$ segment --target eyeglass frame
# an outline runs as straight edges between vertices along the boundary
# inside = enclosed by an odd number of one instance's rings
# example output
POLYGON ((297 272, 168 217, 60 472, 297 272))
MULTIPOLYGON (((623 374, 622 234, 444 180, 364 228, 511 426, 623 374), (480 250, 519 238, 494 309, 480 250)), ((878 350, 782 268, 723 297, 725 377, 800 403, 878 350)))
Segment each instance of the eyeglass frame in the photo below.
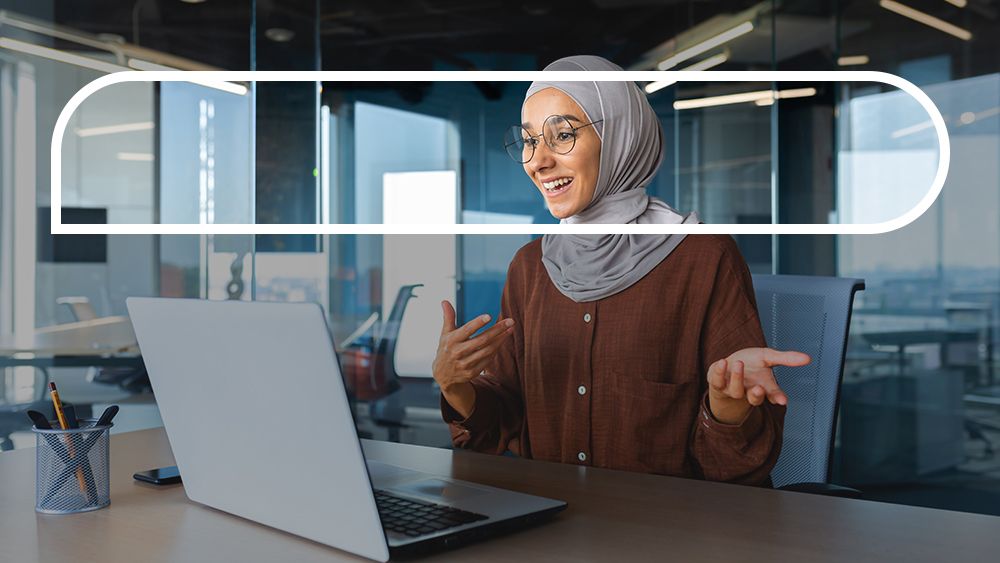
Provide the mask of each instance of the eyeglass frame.
MULTIPOLYGON (((522 125, 517 126, 528 134, 528 139, 537 139, 540 137, 544 140, 546 145, 551 150, 557 154, 564 155, 568 154, 575 148, 576 140, 576 132, 580 129, 603 122, 603 118, 570 128, 574 135, 573 144, 566 152, 560 153, 552 146, 544 136, 545 125, 551 118, 558 117, 563 119, 568 123, 570 122, 569 118, 574 116, 554 114, 549 116, 543 121, 542 132, 536 135, 531 135, 529 131, 522 125)), ((536 151, 537 145, 532 145, 532 150, 531 155, 527 160, 521 161, 515 160, 506 149, 517 141, 504 144, 505 151, 512 159, 521 164, 525 164, 531 161, 536 151)))

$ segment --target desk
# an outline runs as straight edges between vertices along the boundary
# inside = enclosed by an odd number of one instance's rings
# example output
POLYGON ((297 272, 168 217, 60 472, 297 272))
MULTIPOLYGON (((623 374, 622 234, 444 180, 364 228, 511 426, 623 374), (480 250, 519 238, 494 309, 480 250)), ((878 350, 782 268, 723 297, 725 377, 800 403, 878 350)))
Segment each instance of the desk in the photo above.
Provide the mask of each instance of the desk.
POLYGON ((979 331, 964 329, 921 329, 917 330, 908 330, 862 333, 861 336, 872 345, 884 345, 893 346, 898 349, 899 374, 905 373, 905 350, 907 346, 926 344, 938 344, 941 348, 941 365, 947 365, 947 345, 951 343, 964 342, 977 342, 979 338, 979 331))
MULTIPOLYGON (((567 500, 570 507, 546 524, 434 556, 428 560, 457 561, 549 561, 670 560, 688 562, 780 561, 979 562, 997 559, 1000 518, 994 517, 606 470, 396 444, 365 441, 368 457, 425 471, 567 500)), ((34 451, 27 449, 0 454, 0 559, 21 562, 99 561, 103 563, 145 561, 268 561, 323 562, 358 559, 327 547, 187 501, 180 485, 161 489, 132 482, 131 474, 139 469, 172 464, 172 456, 162 428, 112 436, 112 505, 107 509, 70 516, 38 515, 33 510, 34 451)))
POLYGON ((116 316, 56 325, 39 329, 28 335, 0 334, 0 367, 29 366, 42 368, 57 367, 138 367, 141 360, 135 336, 128 318, 116 316))

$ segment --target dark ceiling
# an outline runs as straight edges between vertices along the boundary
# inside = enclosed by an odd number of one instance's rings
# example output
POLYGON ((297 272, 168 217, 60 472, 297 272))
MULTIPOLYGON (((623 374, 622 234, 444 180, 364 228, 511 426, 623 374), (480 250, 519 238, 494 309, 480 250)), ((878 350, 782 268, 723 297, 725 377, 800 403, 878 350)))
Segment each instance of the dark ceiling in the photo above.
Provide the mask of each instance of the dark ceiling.
MULTIPOLYGON (((527 1, 471 0, 310 0, 257 0, 258 67, 280 68, 281 60, 298 68, 314 58, 318 36, 323 69, 460 69, 489 66, 499 69, 534 68, 542 62, 573 53, 601 54, 627 64, 645 51, 714 14, 740 11, 758 2, 747 0, 700 1, 682 0, 543 0, 527 1), (263 37, 267 29, 290 29, 295 35, 289 43, 277 43, 263 37)), ((54 18, 57 23, 92 33, 111 33, 141 45, 229 69, 242 69, 250 66, 252 8, 250 0, 207 0, 196 5, 177 0, 81 0, 56 2, 54 18)))
MULTIPOLYGON (((295 70, 422 70, 433 69, 534 70, 563 55, 587 53, 605 56, 626 67, 641 60, 645 52, 719 14, 733 14, 769 2, 765 0, 299 0, 206 0, 197 3, 181 0, 0 0, 0 6, 93 34, 113 34, 123 40, 225 69, 295 70)), ((732 44, 734 55, 725 69, 771 68, 773 47, 779 69, 836 69, 836 54, 867 53, 871 58, 869 69, 893 71, 896 63, 932 55, 952 54, 955 78, 1000 70, 1000 0, 970 0, 964 9, 942 0, 901 0, 906 4, 973 31, 975 40, 964 42, 883 9, 876 0, 778 0, 776 18, 754 31, 752 40, 732 44)))

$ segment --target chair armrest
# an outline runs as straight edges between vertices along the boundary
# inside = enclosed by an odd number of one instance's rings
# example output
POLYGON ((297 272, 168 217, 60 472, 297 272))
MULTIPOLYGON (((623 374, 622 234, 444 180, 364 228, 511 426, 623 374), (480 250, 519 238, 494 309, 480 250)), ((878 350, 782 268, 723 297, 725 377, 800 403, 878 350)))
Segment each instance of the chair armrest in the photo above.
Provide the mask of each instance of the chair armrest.
POLYGON ((782 486, 777 488, 777 490, 799 492, 846 498, 861 498, 861 491, 851 488, 827 483, 807 482, 805 483, 795 483, 782 486))

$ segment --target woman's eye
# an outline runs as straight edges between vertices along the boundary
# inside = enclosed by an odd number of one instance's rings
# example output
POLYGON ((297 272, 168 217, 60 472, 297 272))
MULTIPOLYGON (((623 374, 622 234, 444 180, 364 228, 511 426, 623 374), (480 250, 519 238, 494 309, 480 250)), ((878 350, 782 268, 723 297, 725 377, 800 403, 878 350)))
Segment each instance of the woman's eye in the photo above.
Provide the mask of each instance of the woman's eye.
POLYGON ((557 140, 560 142, 566 142, 570 141, 575 138, 575 134, 571 132, 561 132, 557 134, 557 140))

